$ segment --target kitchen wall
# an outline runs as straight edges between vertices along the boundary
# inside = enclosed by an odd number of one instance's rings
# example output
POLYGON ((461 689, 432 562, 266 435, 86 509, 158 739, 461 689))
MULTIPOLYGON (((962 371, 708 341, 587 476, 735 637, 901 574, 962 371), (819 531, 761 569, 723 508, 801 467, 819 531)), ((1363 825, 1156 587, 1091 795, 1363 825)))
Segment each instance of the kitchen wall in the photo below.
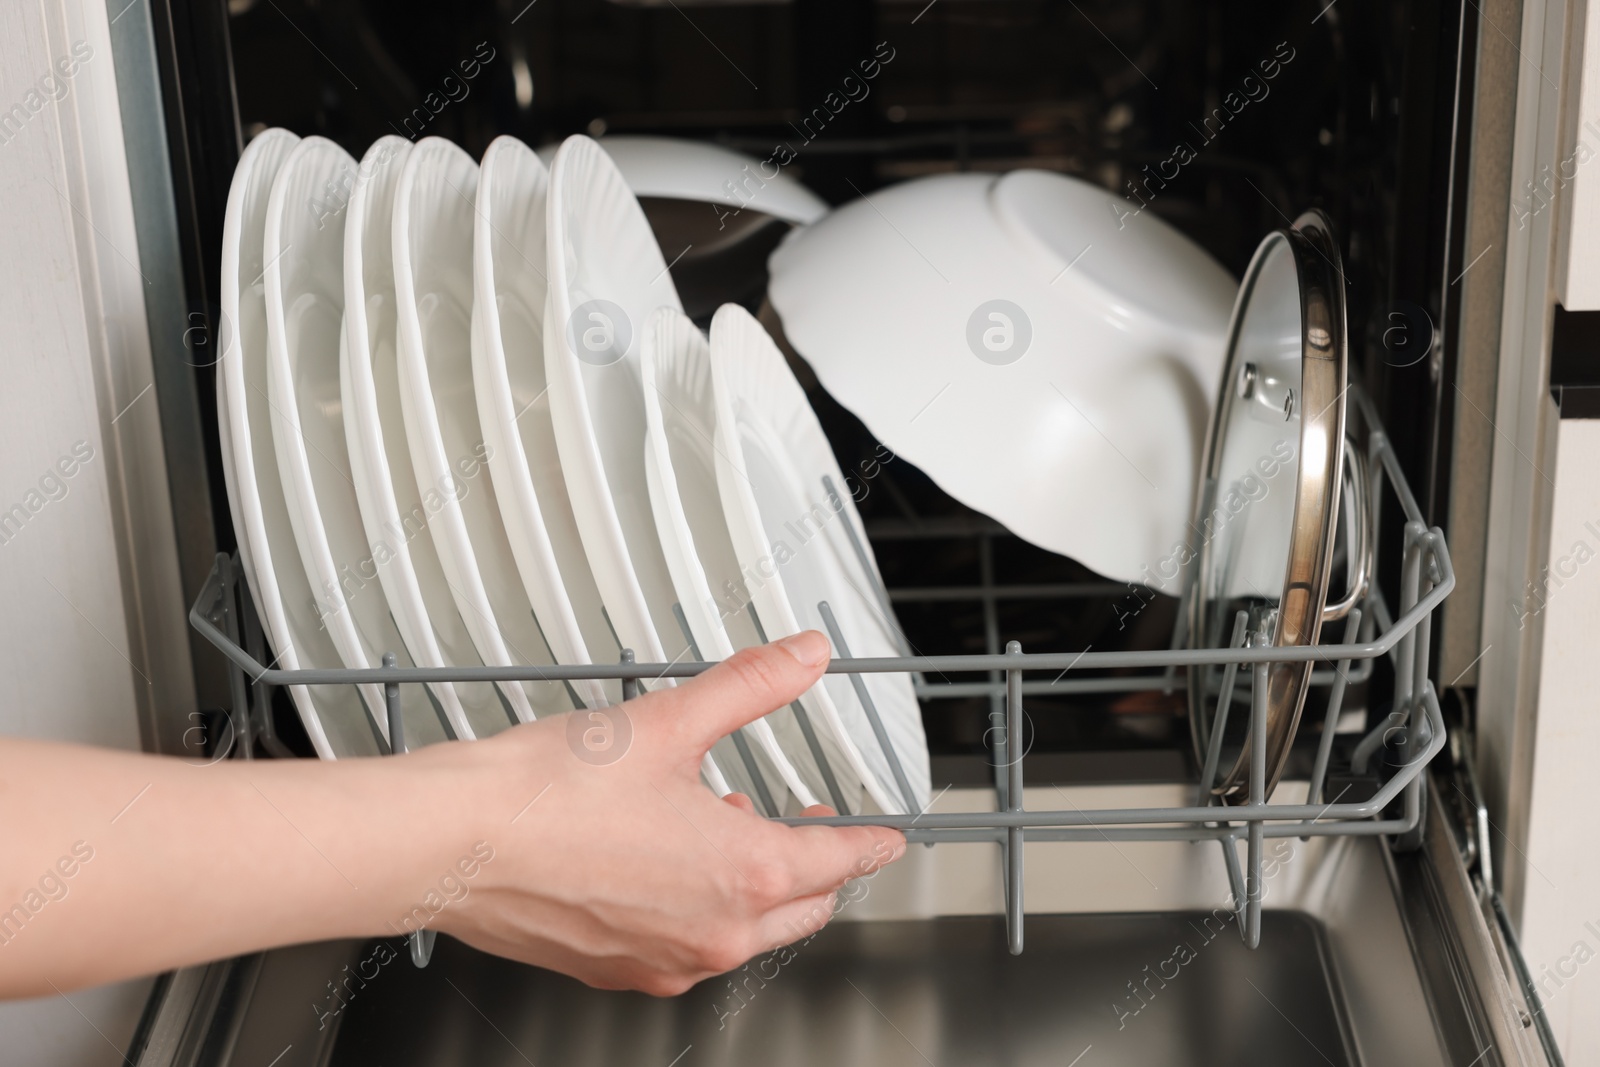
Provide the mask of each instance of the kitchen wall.
MULTIPOLYGON (((181 715, 193 707, 193 687, 155 395, 144 298, 149 280, 138 256, 110 42, 112 18, 149 17, 148 2, 109 0, 122 14, 87 0, 0 4, 0 201, 6 208, 0 232, 0 604, 0 675, 8 685, 0 710, 0 733, 128 748, 152 743, 157 709, 181 715)), ((120 1064, 150 990, 146 980, 0 1006, 0 1058, 11 1065, 120 1064)), ((66 904, 48 921, 71 921, 66 904)))
POLYGON ((1561 419, 1547 573, 1519 607, 1527 620, 1541 615, 1544 628, 1528 840, 1520 862, 1526 868, 1521 933, 1523 950, 1567 1062, 1577 1064, 1600 1062, 1600 933, 1600 854, 1597 850, 1593 794, 1596 756, 1600 753, 1600 717, 1595 674, 1596 635, 1600 635, 1600 477, 1600 419, 1561 419))

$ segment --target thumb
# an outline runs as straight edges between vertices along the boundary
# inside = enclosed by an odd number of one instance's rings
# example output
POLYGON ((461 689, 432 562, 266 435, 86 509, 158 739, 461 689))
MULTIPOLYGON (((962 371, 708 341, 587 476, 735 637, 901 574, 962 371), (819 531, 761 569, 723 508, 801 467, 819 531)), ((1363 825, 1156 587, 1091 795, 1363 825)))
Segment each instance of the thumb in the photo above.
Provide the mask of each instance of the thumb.
POLYGON ((766 645, 747 648, 678 687, 657 694, 671 698, 669 714, 701 755, 721 738, 768 713, 792 702, 815 683, 832 655, 827 639, 817 631, 805 631, 766 645))

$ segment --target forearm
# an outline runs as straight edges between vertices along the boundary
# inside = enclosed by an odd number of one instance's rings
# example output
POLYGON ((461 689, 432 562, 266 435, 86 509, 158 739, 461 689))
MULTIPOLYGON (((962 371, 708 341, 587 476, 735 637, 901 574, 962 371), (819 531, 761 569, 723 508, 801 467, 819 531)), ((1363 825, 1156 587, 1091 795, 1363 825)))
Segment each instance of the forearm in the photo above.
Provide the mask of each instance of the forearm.
POLYGON ((797 697, 821 677, 829 648, 821 634, 807 633, 742 653, 682 686, 645 695, 609 713, 629 720, 631 740, 610 763, 581 758, 562 717, 512 728, 484 741, 435 745, 402 757, 340 761, 228 761, 205 767, 174 759, 36 742, 0 739, 0 998, 47 994, 285 944, 341 937, 394 936, 428 925, 482 949, 563 971, 596 985, 671 994, 791 940, 800 925, 832 913, 832 892, 900 855, 905 839, 895 831, 869 827, 779 826, 755 814, 748 798, 717 799, 698 778, 702 759, 717 739, 797 697))
POLYGON ((433 884, 472 847, 471 778, 449 752, 422 753, 397 760, 226 762, 200 767, 181 760, 37 742, 0 740, 0 811, 7 845, 0 855, 0 997, 49 993, 293 942, 392 933, 433 884))

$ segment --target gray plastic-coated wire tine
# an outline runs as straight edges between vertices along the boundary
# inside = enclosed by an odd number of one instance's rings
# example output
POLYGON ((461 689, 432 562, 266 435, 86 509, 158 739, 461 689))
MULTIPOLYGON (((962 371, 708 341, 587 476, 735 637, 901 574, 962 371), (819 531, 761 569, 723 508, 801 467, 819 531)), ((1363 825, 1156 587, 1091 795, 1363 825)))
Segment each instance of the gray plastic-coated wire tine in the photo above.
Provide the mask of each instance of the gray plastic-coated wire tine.
MULTIPOLYGON (((578 694, 571 680, 564 679, 561 681, 573 706, 573 710, 587 710, 587 705, 578 694)), ((551 663, 557 662, 553 649, 536 614, 530 609, 530 614, 551 663)))
MULTIPOLYGON (((1415 760, 1418 749, 1430 741, 1432 728, 1429 716, 1437 702, 1435 689, 1428 677, 1432 619, 1430 615, 1421 619, 1411 635, 1414 642, 1412 668, 1410 721, 1401 742, 1401 766, 1408 766, 1415 760)), ((1397 851, 1407 851, 1420 847, 1422 841, 1421 814, 1427 800, 1420 774, 1407 785, 1404 797, 1404 808, 1407 818, 1418 823, 1415 828, 1397 836, 1391 843, 1397 851)), ((1418 542, 1424 548, 1419 554, 1419 586, 1415 595, 1424 595, 1432 590, 1433 555, 1438 537, 1417 524, 1418 542)))
MULTIPOLYGON (((893 777, 905 803, 907 813, 916 813, 918 809, 914 793, 869 692, 861 675, 852 673, 848 676, 856 694, 866 713, 875 737, 888 762, 893 777)), ((818 609, 831 638, 843 657, 849 658, 851 653, 831 608, 825 600, 818 603, 818 609)))
MULTIPOLYGON (((833 770, 825 756, 810 716, 799 699, 792 701, 790 707, 824 783, 835 810, 842 815, 848 814, 849 810, 833 770)), ((752 624, 762 645, 769 643, 769 638, 753 603, 747 603, 743 609, 748 612, 752 624)))
MULTIPOLYGON (((403 755, 409 750, 405 740, 399 687, 399 683, 391 682, 384 684, 384 695, 390 743, 390 752, 395 755, 403 755)), ((415 931, 408 937, 412 962, 418 968, 426 967, 430 961, 436 935, 435 931, 423 929, 415 931)), ((393 652, 383 652, 382 663, 385 668, 393 668, 398 660, 393 652)))
MULTIPOLYGON (((1367 613, 1357 637, 1358 640, 1370 641, 1375 634, 1377 621, 1374 613, 1367 613)), ((1360 666, 1370 673, 1372 665, 1372 660, 1362 660, 1360 666)), ((1368 599, 1373 599, 1370 591, 1368 599)), ((1358 680, 1365 680, 1364 676, 1358 680)))
MULTIPOLYGON (((392 754, 399 755, 406 753, 408 749, 405 741, 400 697, 399 684, 391 682, 384 685, 384 693, 390 748, 392 754)), ((398 660, 393 652, 383 652, 382 663, 385 668, 393 668, 398 660)))
MULTIPOLYGON (((1419 620, 1418 626, 1407 632, 1397 644, 1393 660, 1395 672, 1393 709, 1386 720, 1367 734, 1357 745, 1352 755, 1352 771, 1357 774, 1364 774, 1372 756, 1397 729, 1403 728, 1413 713, 1416 654, 1415 638, 1423 620, 1419 620)), ((1402 614, 1419 600, 1422 549, 1427 533, 1418 521, 1406 525, 1406 550, 1402 566, 1401 583, 1401 604, 1402 614)), ((1408 747, 1409 737, 1402 736, 1402 764, 1410 754, 1408 747)), ((1414 734, 1415 730, 1401 730, 1403 735, 1414 734)), ((1375 606, 1382 609, 1381 601, 1375 606)))
POLYGON ((430 961, 437 935, 436 931, 432 929, 420 929, 409 935, 411 960, 416 968, 425 968, 430 961))
MULTIPOLYGON (((1057 681, 1023 681, 1024 696, 1035 695, 1061 696, 1079 694, 1126 693, 1160 691, 1164 693, 1188 690, 1187 680, 1182 674, 1167 681, 1164 675, 1142 675, 1076 679, 1064 678, 1057 681)), ((922 700, 969 699, 975 697, 987 698, 1004 691, 1004 682, 975 681, 971 682, 928 682, 916 686, 916 695, 922 700)), ((1349 685, 1359 685, 1370 678, 1372 659, 1347 661, 1356 665, 1344 674, 1349 685)), ((1313 670, 1309 682, 1309 687, 1327 689, 1341 676, 1331 667, 1325 670, 1313 670)))
MULTIPOLYGON (((977 538, 978 558, 982 596, 981 611, 984 629, 984 647, 987 654, 993 655, 1001 652, 997 606, 994 594, 995 587, 992 537, 987 533, 980 533, 977 538)), ((994 785, 1001 807, 1005 805, 1008 795, 1008 779, 1004 772, 1005 756, 999 745, 1005 727, 1005 683, 1000 669, 991 668, 986 678, 992 685, 989 701, 989 735, 995 739, 991 746, 994 785)))
MULTIPOLYGON (((770 817, 781 814, 781 809, 774 801, 742 729, 732 731, 729 736, 748 772, 757 795, 754 800, 766 815, 770 817)), ((673 615, 686 641, 690 656, 696 661, 702 661, 702 654, 693 636, 680 602, 675 601, 672 606, 673 615)))
POLYGON ((809 715, 797 699, 790 706, 810 752, 823 779, 825 787, 833 803, 833 807, 842 815, 850 813, 847 805, 844 800, 841 789, 831 767, 826 759, 809 715))
POLYGON ((1005 918, 1009 953, 1014 956, 1022 954, 1024 946, 1023 902, 1023 830, 1018 827, 1007 828, 1001 843, 1003 874, 1003 889, 1005 896, 1005 918))
POLYGON ((686 642, 691 657, 697 661, 702 661, 702 654, 690 628, 687 618, 680 602, 674 601, 672 608, 673 615, 686 642))
MULTIPOLYGON (((1187 641, 1189 605, 1193 592, 1194 582, 1186 582, 1178 602, 1172 637, 1168 645, 1170 649, 1182 648, 1187 641)), ((1164 678, 1167 684, 1163 691, 1163 695, 1169 695, 1174 691, 1178 668, 1174 665, 1168 665, 1164 672, 1164 678)))
POLYGON ((364 720, 373 739, 378 755, 393 755, 387 735, 387 708, 374 708, 370 703, 366 694, 357 689, 357 699, 364 712, 364 720))
POLYGON ((459 739, 440 702, 433 687, 425 682, 422 687, 432 709, 446 739, 452 741, 459 739))
POLYGON ((1246 899, 1246 891, 1243 874, 1239 862, 1237 846, 1238 837, 1236 833, 1216 839, 1222 850, 1225 869, 1228 879, 1234 905, 1235 916, 1242 941, 1245 937, 1246 915, 1245 907, 1246 899))
POLYGON ((1417 677, 1413 691, 1414 695, 1412 717, 1413 730, 1407 740, 1406 761, 1410 761, 1417 746, 1425 742, 1429 727, 1422 709, 1420 694, 1426 689, 1432 689, 1432 682, 1427 676, 1427 664, 1428 644, 1430 640, 1431 619, 1424 619, 1418 628, 1418 661, 1415 668, 1417 677))
MULTIPOLYGON (((1225 666, 1221 689, 1207 739, 1205 763, 1200 778, 1196 800, 1197 807, 1211 804, 1212 796, 1211 791, 1220 757, 1220 751, 1228 715, 1232 702, 1238 666, 1237 662, 1230 662, 1225 666)), ((1242 609, 1236 613, 1229 648, 1241 647, 1245 640, 1248 612, 1242 609)))
MULTIPOLYGON (((1249 803, 1253 808, 1266 803, 1266 727, 1270 664, 1262 663, 1254 666, 1253 677, 1249 803)), ((1252 949, 1258 948, 1260 940, 1260 921, 1263 891, 1262 881, 1263 819, 1257 818, 1249 822, 1247 849, 1247 901, 1246 946, 1252 949)))
POLYGON ((1409 715, 1408 710, 1396 708, 1389 713, 1384 720, 1370 730, 1354 748, 1351 759, 1352 772, 1357 775, 1365 775, 1372 755, 1394 731, 1403 727, 1409 715))
MULTIPOLYGON (((229 720, 233 734, 233 743, 240 757, 247 760, 253 759, 252 725, 249 716, 248 696, 243 672, 230 663, 228 673, 231 707, 229 714, 229 720)), ((219 602, 226 633, 231 640, 238 644, 240 631, 237 607, 235 569, 231 558, 226 553, 217 553, 215 565, 219 580, 219 602)))
MULTIPOLYGON (((635 678, 623 679, 622 686, 622 693, 624 701, 632 699, 640 695, 642 688, 640 680, 635 678)), ((631 665, 636 661, 634 651, 630 648, 623 648, 620 653, 619 662, 625 665, 631 665)))
MULTIPOLYGON (((1338 675, 1329 693, 1327 710, 1308 788, 1306 804, 1316 803, 1321 795, 1330 758, 1336 725, 1341 712, 1346 689, 1348 668, 1351 661, 1347 659, 1339 662, 1338 675)), ((1352 609, 1346 620, 1344 643, 1353 641, 1361 624, 1363 612, 1360 606, 1352 609)))
MULTIPOLYGON (((1247 834, 1243 827, 1214 825, 1178 827, 1118 826, 1067 827, 1041 824, 1027 827, 1027 842, 1145 842, 1156 841, 1213 842, 1227 838, 1239 843, 1247 834)), ((1371 837, 1400 835, 1415 830, 1420 821, 1409 807, 1404 815, 1382 819, 1353 817, 1324 821, 1308 828, 1296 823, 1267 825, 1263 831, 1264 839, 1284 839, 1296 837, 1371 837)), ((910 843, 1004 843, 1009 827, 989 825, 925 827, 906 819, 900 828, 910 843)), ((831 819, 785 818, 777 821, 785 825, 840 825, 831 819)), ((1407 779, 1406 788, 1397 791, 1395 796, 1404 802, 1415 779, 1407 779)), ((1245 893, 1241 887, 1238 899, 1242 901, 1245 893)), ((886 817, 869 816, 881 822, 886 817)))
MULTIPOLYGON (((1402 742, 1402 762, 1408 762, 1422 742, 1424 719, 1421 703, 1421 693, 1431 685, 1427 674, 1429 663, 1432 616, 1423 617, 1413 632, 1414 652, 1412 660, 1413 677, 1410 684, 1411 700, 1411 724, 1402 742)), ((1424 542, 1424 550, 1419 552, 1418 570, 1419 596, 1431 585, 1426 564, 1432 558, 1426 544, 1427 533, 1419 528, 1419 532, 1424 542)))
MULTIPOLYGON (((253 681, 246 670, 240 666, 241 675, 245 677, 253 696, 251 706, 252 717, 260 720, 254 723, 253 731, 258 734, 265 749, 275 758, 294 758, 294 754, 277 735, 272 713, 271 700, 272 684, 260 680, 259 674, 253 681)), ((257 663, 266 662, 265 641, 260 622, 247 581, 237 583, 242 610, 245 645, 251 658, 257 663)), ((235 556, 230 558, 237 573, 241 573, 239 559, 235 556)))
MULTIPOLYGON (((1017 669, 1006 672, 1007 691, 1006 724, 1006 763, 1009 791, 1011 795, 1008 810, 1023 811, 1023 764, 1025 739, 1024 734, 1021 680, 1022 671, 1017 669)), ((1021 655, 1020 642, 1012 641, 1007 644, 1007 654, 1021 655)))
MULTIPOLYGON (((1401 580, 1401 606, 1403 610, 1418 600, 1420 588, 1423 550, 1422 537, 1426 532, 1420 523, 1407 523, 1405 530, 1406 549, 1403 561, 1401 580)), ((1398 655, 1395 666, 1393 705, 1396 711, 1410 710, 1413 696, 1413 670, 1416 648, 1416 628, 1402 638, 1397 647, 1398 655)))
POLYGON ((890 597, 873 564, 872 559, 856 530, 845 514, 842 498, 829 475, 823 475, 822 484, 836 514, 841 518, 854 553, 873 591, 885 620, 903 655, 912 656, 911 647, 893 610, 890 597))
POLYGON ((990 760, 996 795, 997 809, 1006 810, 1010 802, 1009 779, 1005 772, 1005 764, 1006 760, 1004 748, 1005 732, 1005 718, 1003 712, 989 712, 989 727, 985 734, 988 742, 990 760))
POLYGON ((781 809, 776 803, 758 767, 754 754, 741 730, 736 730, 729 736, 748 772, 757 795, 754 799, 765 815, 772 817, 781 814, 781 809))
MULTIPOLYGON (((1008 788, 1008 810, 1021 811, 1024 807, 1024 777, 1023 773, 1024 745, 1023 713, 1020 670, 1006 671, 1007 688, 1006 745, 1008 788)), ((1012 955, 1021 955, 1024 945, 1024 827, 1008 827, 1006 853, 1007 875, 1006 910, 1009 950, 1012 955)), ((1020 642, 1010 641, 1006 650, 1010 655, 1021 655, 1020 642)))

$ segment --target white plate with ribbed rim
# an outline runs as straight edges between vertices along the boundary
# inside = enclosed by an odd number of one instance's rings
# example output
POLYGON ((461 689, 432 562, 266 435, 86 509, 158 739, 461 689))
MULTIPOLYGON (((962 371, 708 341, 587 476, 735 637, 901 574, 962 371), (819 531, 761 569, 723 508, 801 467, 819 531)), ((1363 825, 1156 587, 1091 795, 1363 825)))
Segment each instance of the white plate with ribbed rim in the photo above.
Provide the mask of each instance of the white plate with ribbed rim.
MULTIPOLYGON (((275 654, 269 665, 292 671, 315 664, 337 664, 338 653, 316 615, 314 593, 300 559, 282 489, 271 431, 271 407, 268 394, 264 239, 267 208, 274 177, 300 138, 286 130, 270 129, 256 136, 244 150, 234 176, 225 213, 220 292, 225 349, 217 364, 219 428, 230 436, 224 463, 235 527, 248 582, 275 654)), ((380 753, 378 729, 356 688, 346 686, 290 686, 291 697, 317 756, 328 759, 380 753)))
MULTIPOLYGON (((620 643, 642 662, 671 662, 687 658, 689 644, 672 610, 676 597, 654 523, 644 466, 645 416, 638 368, 642 325, 656 306, 682 309, 666 264, 642 210, 609 157, 594 140, 578 135, 565 141, 552 163, 547 218, 549 303, 544 326, 546 367, 554 432, 576 522, 609 619, 620 643)), ((719 794, 729 791, 725 771, 740 779, 740 767, 720 753, 703 766, 707 781, 719 794)))
MULTIPOLYGON (((443 568, 463 620, 484 663, 495 666, 549 666, 554 662, 521 584, 488 471, 489 450, 480 430, 471 370, 472 262, 477 164, 453 143, 437 137, 419 141, 402 168, 393 209, 393 246, 401 394, 407 440, 443 568)), ((518 721, 574 710, 576 693, 561 682, 529 681, 501 686, 518 721)))
MULTIPOLYGON (((489 466, 504 527, 527 595, 557 663, 614 662, 621 652, 605 616, 602 600, 583 547, 557 453, 545 372, 543 324, 547 300, 545 239, 548 171, 537 155, 518 139, 505 135, 492 142, 481 161, 475 214, 472 370, 480 424, 490 452, 489 466)), ((579 681, 573 684, 587 705, 597 707, 620 700, 620 682, 579 681)))
MULTIPOLYGON (((700 659, 719 660, 762 642, 742 592, 739 561, 733 546, 716 482, 714 399, 712 393, 709 342, 683 313, 663 307, 651 314, 642 339, 641 372, 647 423, 646 460, 648 486, 657 528, 681 608, 700 659)), ((747 726, 744 732, 764 759, 745 758, 748 744, 738 752, 750 773, 760 774, 770 793, 769 813, 781 814, 784 788, 804 807, 815 805, 819 795, 831 797, 827 781, 837 757, 825 772, 811 751, 792 710, 786 706, 747 726)))
MULTIPOLYGON (((342 188, 356 179, 356 161, 332 141, 312 136, 297 144, 275 177, 267 213, 263 243, 269 257, 264 274, 268 340, 268 394, 272 409, 272 432, 285 498, 302 562, 314 586, 318 611, 342 663, 308 664, 366 669, 381 667, 384 652, 394 652, 399 667, 414 666, 394 623, 364 536, 350 468, 340 400, 340 353, 344 314, 343 248, 347 211, 317 213, 306 208, 331 188, 342 188)), ((446 739, 454 731, 423 686, 404 686, 400 690, 405 743, 413 748, 446 739)), ((367 685, 362 691, 381 709, 381 688, 367 685)), ((378 716, 385 738, 390 741, 386 714, 378 716)))
MULTIPOLYGON (((483 666, 456 606, 440 563, 406 441, 399 381, 392 246, 392 206, 399 175, 413 144, 397 136, 387 136, 374 143, 363 157, 348 202, 344 244, 345 326, 341 360, 341 399, 352 478, 371 556, 395 623, 417 665, 430 668, 483 666)), ((437 683, 431 687, 462 740, 499 730, 508 721, 495 688, 487 683, 437 683)))
MULTIPOLYGON (((819 605, 828 603, 852 657, 901 656, 895 621, 886 617, 874 590, 880 579, 847 484, 815 414, 780 351, 757 320, 740 306, 727 304, 716 313, 710 330, 715 398, 717 482, 742 571, 768 636, 775 639, 808 628, 830 633, 819 605), (864 567, 851 540, 851 532, 868 555, 864 567), (823 478, 836 489, 830 498, 823 478)), ((809 694, 821 720, 833 730, 851 768, 884 812, 921 812, 929 801, 930 771, 919 706, 909 677, 903 674, 861 675, 905 780, 903 785, 849 676, 827 675, 809 694)))

